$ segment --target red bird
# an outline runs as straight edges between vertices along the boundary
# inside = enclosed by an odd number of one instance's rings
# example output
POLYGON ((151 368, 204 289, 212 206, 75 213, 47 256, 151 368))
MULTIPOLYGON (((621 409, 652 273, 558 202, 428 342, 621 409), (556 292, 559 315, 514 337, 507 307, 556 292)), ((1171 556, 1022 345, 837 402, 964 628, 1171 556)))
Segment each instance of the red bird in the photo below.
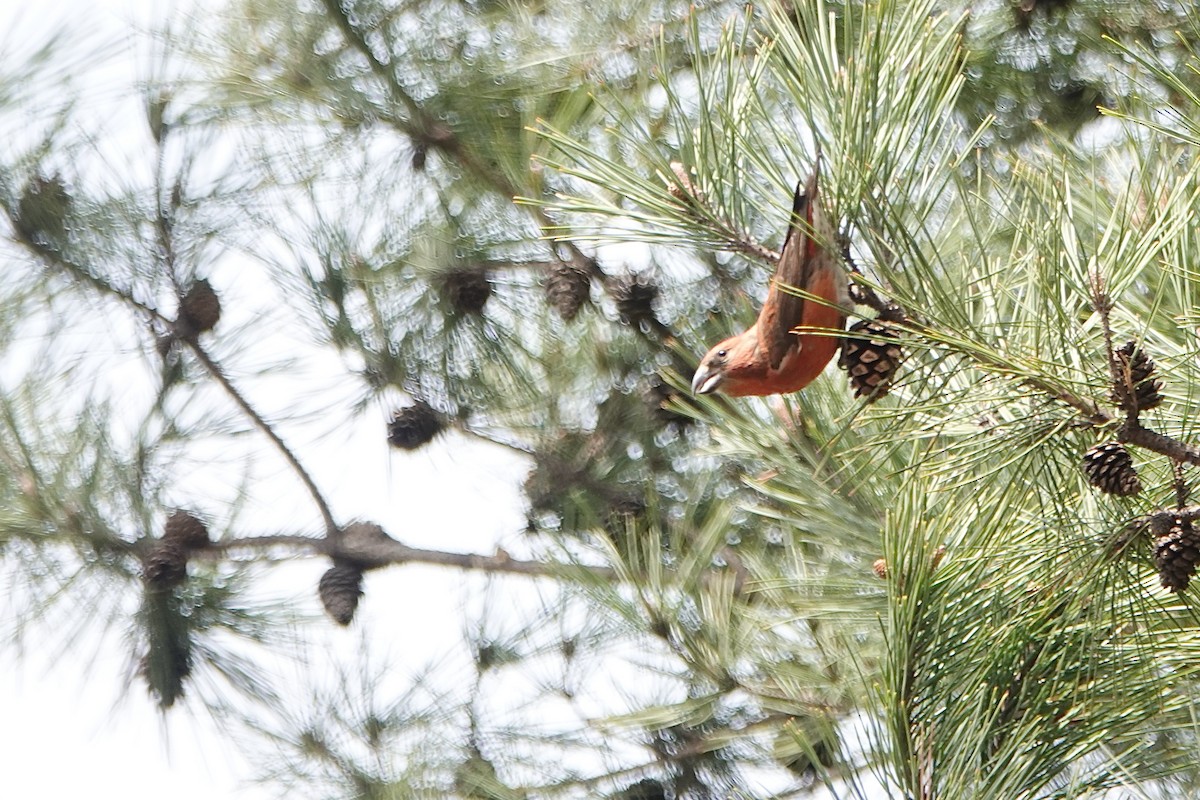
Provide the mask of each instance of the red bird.
POLYGON ((834 242, 833 229, 823 212, 818 195, 818 166, 803 188, 797 187, 790 226, 767 298, 753 327, 716 345, 704 356, 691 382, 694 393, 705 394, 717 391, 733 396, 784 394, 801 390, 817 377, 840 348, 839 338, 829 333, 798 332, 794 329, 843 329, 845 324, 844 308, 850 304, 847 275, 829 246, 834 242), (788 289, 800 289, 823 302, 795 295, 788 289))

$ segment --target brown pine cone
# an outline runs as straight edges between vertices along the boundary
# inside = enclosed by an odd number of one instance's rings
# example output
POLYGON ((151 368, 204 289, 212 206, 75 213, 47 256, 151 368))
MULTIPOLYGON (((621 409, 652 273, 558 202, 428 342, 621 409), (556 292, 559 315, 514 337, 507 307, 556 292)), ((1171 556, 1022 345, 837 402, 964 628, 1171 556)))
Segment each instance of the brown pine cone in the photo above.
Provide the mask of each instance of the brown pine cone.
POLYGON ((363 592, 362 587, 363 573, 359 568, 348 564, 336 564, 322 575, 318 587, 319 596, 326 611, 337 623, 344 626, 350 625, 363 592))
POLYGON ((215 291, 206 279, 195 281, 181 300, 176 327, 180 336, 188 338, 213 329, 221 317, 221 304, 215 291))
POLYGON ((415 450, 428 443, 445 429, 445 424, 440 414, 426 402, 419 400, 412 405, 395 411, 388 425, 388 441, 392 446, 406 450, 415 450))
POLYGON ((847 372, 856 397, 866 397, 868 402, 872 402, 888 394, 903 357, 903 350, 898 341, 895 329, 880 320, 862 320, 851 327, 843 339, 838 365, 847 372))
POLYGON ((493 293, 493 286, 485 270, 481 269, 462 268, 449 271, 443 277, 443 293, 452 308, 463 314, 478 315, 482 313, 485 306, 493 293))
POLYGON ((1159 391, 1162 386, 1162 382, 1151 378, 1155 368, 1153 360, 1133 341, 1128 341, 1125 345, 1114 351, 1117 367, 1122 380, 1127 379, 1136 408, 1131 410, 1122 400, 1121 392, 1112 391, 1112 401, 1120 406, 1125 411, 1145 411, 1157 406, 1163 401, 1159 391))
POLYGON ((1163 586, 1173 592, 1179 592, 1186 589, 1200 562, 1200 534, 1195 530, 1191 520, 1176 516, 1170 520, 1170 524, 1158 526, 1153 544, 1154 559, 1163 586))
POLYGON ((618 280, 613 284, 612 293, 622 322, 629 325, 637 326, 655 321, 654 304, 660 292, 659 286, 639 276, 629 276, 618 280))
POLYGON ((188 550, 203 549, 210 543, 208 531, 205 523, 187 511, 180 509, 173 512, 166 522, 162 539, 163 541, 175 543, 188 550))
POLYGON ((1094 446, 1085 453, 1082 462, 1082 466, 1088 481, 1102 492, 1119 496, 1131 496, 1139 493, 1142 487, 1130 455, 1123 445, 1115 441, 1094 446))
POLYGON ((568 263, 559 262, 552 268, 546 282, 547 301, 556 309, 563 320, 568 322, 574 319, 590 297, 590 276, 586 271, 568 263))
POLYGON ((155 589, 165 590, 177 586, 186 580, 188 552, 187 548, 176 542, 163 539, 156 542, 143 559, 143 578, 147 585, 155 589))

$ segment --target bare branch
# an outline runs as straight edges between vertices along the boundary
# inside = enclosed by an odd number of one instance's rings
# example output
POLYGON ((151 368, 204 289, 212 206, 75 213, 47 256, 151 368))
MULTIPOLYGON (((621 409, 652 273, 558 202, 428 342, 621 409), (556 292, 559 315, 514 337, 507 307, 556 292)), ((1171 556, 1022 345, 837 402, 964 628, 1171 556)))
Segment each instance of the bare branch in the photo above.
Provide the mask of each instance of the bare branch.
POLYGON ((297 457, 269 423, 260 415, 231 381, 220 366, 193 337, 183 339, 205 368, 262 433, 270 439, 306 487, 317 506, 325 523, 327 535, 334 538, 338 535, 339 529, 328 504, 313 479, 297 457))
POLYGON ((1164 455, 1176 461, 1200 465, 1200 448, 1145 427, 1135 417, 1125 420, 1118 437, 1121 442, 1135 445, 1164 455))
POLYGON ((195 555, 199 557, 219 557, 232 551, 258 551, 280 548, 303 550, 352 562, 366 568, 415 563, 452 567, 457 569, 530 576, 561 577, 564 570, 579 570, 596 577, 615 581, 616 571, 606 567, 514 559, 502 550, 492 555, 452 552, 411 547, 387 536, 365 537, 320 537, 280 534, 226 540, 212 544, 195 555))

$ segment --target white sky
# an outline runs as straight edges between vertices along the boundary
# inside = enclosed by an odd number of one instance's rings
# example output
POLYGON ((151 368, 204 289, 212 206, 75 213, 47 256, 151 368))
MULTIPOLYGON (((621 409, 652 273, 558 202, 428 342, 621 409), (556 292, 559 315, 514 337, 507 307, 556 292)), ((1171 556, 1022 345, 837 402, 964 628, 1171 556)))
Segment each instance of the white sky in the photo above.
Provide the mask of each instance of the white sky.
MULTIPOLYGON (((126 693, 121 687, 128 656, 120 631, 111 631, 92 664, 84 659, 97 650, 85 647, 62 654, 36 633, 27 638, 21 656, 0 649, 0 753, 4 753, 0 796, 54 798, 119 794, 122 798, 186 800, 275 797, 271 787, 245 786, 256 773, 240 748, 218 732, 205 714, 184 706, 161 718, 137 681, 126 693)), ((499 449, 450 438, 414 454, 390 452, 384 441, 383 409, 374 409, 340 427, 337 439, 294 426, 284 431, 343 519, 354 517, 374 520, 412 546, 490 553, 501 539, 513 553, 521 550, 510 538, 522 527, 523 515, 516 489, 525 475, 521 464, 499 449), (469 501, 449 496, 450 487, 469 487, 469 501)), ((439 660, 462 639, 464 608, 478 612, 486 579, 449 570, 395 567, 368 576, 367 595, 349 632, 321 622, 314 625, 310 670, 318 681, 333 674, 334 662, 354 663, 358 644, 369 639, 372 655, 389 660, 400 677, 439 660)), ((174 4, 145 0, 42 0, 35 4, 0 1, 0 66, 14 47, 22 48, 61 19, 96 37, 127 35, 135 21, 141 26, 174 4)), ((291 522, 311 532, 316 516, 307 496, 264 448, 257 498, 241 522, 273 533, 291 522)), ((328 564, 315 558, 273 570, 262 590, 317 616, 316 581, 328 564)), ((211 276, 232 311, 221 324, 233 326, 270 302, 256 278, 237 264, 226 264, 211 276)), ((80 78, 103 88, 88 95, 90 103, 111 103, 151 59, 145 45, 115 57, 107 69, 80 78)), ((307 363, 308 387, 346 382, 336 363, 319 358, 307 363)), ((126 358, 125 371, 137 373, 137 353, 112 353, 116 363, 126 358)), ((266 404, 281 404, 281 397, 269 397, 266 404)), ((128 120, 142 132, 140 117, 128 120)))

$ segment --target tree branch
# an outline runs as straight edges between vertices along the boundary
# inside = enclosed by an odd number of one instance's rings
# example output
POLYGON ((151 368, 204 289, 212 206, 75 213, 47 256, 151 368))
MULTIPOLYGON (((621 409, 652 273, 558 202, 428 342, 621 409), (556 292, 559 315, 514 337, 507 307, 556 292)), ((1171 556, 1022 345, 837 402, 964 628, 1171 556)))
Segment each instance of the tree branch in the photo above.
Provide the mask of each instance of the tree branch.
POLYGON ((1122 425, 1118 437, 1121 442, 1135 445, 1167 456, 1176 461, 1200 465, 1200 448, 1145 427, 1135 418, 1127 418, 1122 425))
POLYGON ((117 287, 105 279, 94 274, 84 266, 69 259, 59 250, 33 239, 21 235, 18 228, 18 241, 50 267, 55 267, 66 275, 89 285, 103 294, 110 295, 144 314, 148 318, 169 325, 173 322, 155 308, 133 297, 131 292, 117 287))
POLYGON ((319 510, 325 524, 327 536, 335 539, 340 531, 327 502, 307 470, 270 424, 254 409, 228 377, 220 366, 192 336, 183 339, 209 373, 222 387, 235 403, 271 441, 296 473, 311 495, 319 510))
POLYGON ((258 551, 281 547, 302 550, 352 562, 366 569, 414 563, 442 566, 483 572, 548 577, 559 577, 563 569, 576 569, 607 580, 615 580, 617 572, 607 567, 552 563, 514 559, 502 550, 492 555, 451 552, 410 547, 384 534, 371 536, 317 537, 298 535, 280 534, 226 540, 211 544, 195 554, 201 556, 218 557, 231 551, 245 550, 258 551))

